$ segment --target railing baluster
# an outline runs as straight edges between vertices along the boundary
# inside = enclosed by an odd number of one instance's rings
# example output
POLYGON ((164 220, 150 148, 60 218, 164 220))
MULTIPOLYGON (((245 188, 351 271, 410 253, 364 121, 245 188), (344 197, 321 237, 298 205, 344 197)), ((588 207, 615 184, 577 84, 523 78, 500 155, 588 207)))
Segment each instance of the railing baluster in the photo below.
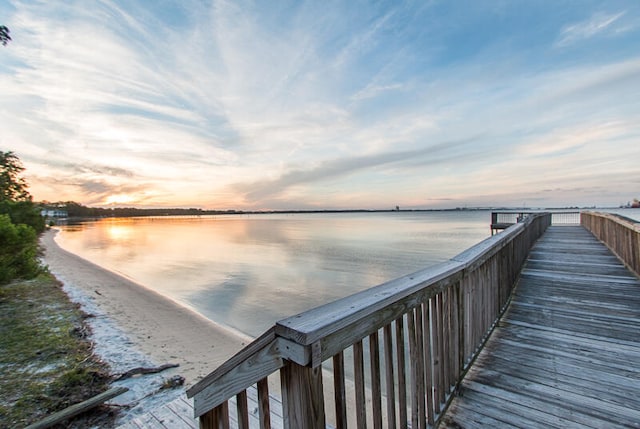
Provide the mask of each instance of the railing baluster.
POLYGON ((269 393, 268 380, 269 379, 265 378, 257 382, 258 403, 259 407, 259 420, 261 429, 271 429, 271 422, 270 420, 271 416, 270 412, 269 393))
POLYGON ((418 405, 418 429, 426 429, 426 423, 425 396, 426 396, 424 368, 425 364, 424 355, 424 344, 423 340, 424 336, 424 327, 421 306, 419 305, 415 310, 415 315, 416 319, 415 323, 416 327, 416 346, 417 350, 416 357, 417 379, 417 391, 419 400, 418 405))
POLYGON ((415 324, 415 310, 412 309, 408 314, 407 321, 408 329, 409 351, 411 374, 411 380, 410 384, 411 390, 411 428, 418 428, 419 412, 419 403, 420 399, 418 390, 419 378, 417 350, 417 344, 415 324))
POLYGON ((443 349, 442 370, 443 378, 442 382, 444 395, 442 399, 443 403, 450 390, 449 377, 449 372, 450 334, 451 332, 449 324, 449 299, 448 294, 450 286, 441 293, 442 300, 441 304, 442 308, 441 319, 442 317, 442 330, 443 338, 442 351, 443 349))
POLYGON ((438 372, 438 391, 439 389, 438 398, 438 414, 442 412, 442 407, 445 401, 444 370, 445 365, 444 364, 445 359, 444 352, 444 339, 445 335, 443 323, 443 291, 436 296, 437 313, 438 343, 438 349, 437 349, 439 365, 438 372))
POLYGON ((383 330, 384 352, 385 370, 386 392, 387 416, 388 429, 396 429, 396 413, 395 382, 393 366, 393 351, 392 328, 391 324, 385 325, 383 330))
POLYGON ((356 420, 358 429, 366 429, 366 406, 365 389, 364 366, 364 354, 362 340, 360 340, 353 345, 354 363, 355 392, 356 400, 355 408, 356 414, 356 420))
POLYGON ((347 415, 346 402, 345 379, 344 357, 344 353, 341 352, 333 356, 334 389, 334 398, 336 417, 336 429, 343 429, 347 428, 347 415))
POLYGON ((434 410, 437 415, 440 412, 441 394, 442 385, 441 380, 441 352, 440 354, 442 338, 441 340, 440 317, 438 310, 439 293, 430 300, 432 318, 431 322, 432 326, 432 342, 433 346, 432 353, 434 388, 434 410))
POLYGON ((200 429, 229 429, 229 416, 228 401, 223 402, 223 403, 204 414, 200 418, 200 429))
POLYGON ((371 391, 372 405, 373 425, 374 429, 382 429, 382 404, 381 399, 382 395, 381 388, 381 375, 380 362, 379 339, 378 331, 369 335, 370 371, 371 369, 371 391))
POLYGON ((406 385, 405 342, 403 316, 395 320, 396 330, 396 356, 398 379, 398 401, 399 403, 398 412, 399 421, 401 429, 407 429, 408 420, 407 411, 406 385))
POLYGON ((458 376, 461 372, 460 357, 461 336, 459 294, 461 284, 457 283, 452 286, 452 300, 451 304, 452 308, 451 319, 451 324, 453 332, 452 369, 452 380, 454 384, 457 384, 457 380, 458 376))
POLYGON ((238 429, 249 429, 249 421, 248 408, 247 393, 245 389, 236 395, 236 406, 238 421, 238 429))
POLYGON ((432 426, 434 422, 434 409, 433 372, 431 331, 433 322, 430 313, 430 302, 426 301, 422 306, 424 330, 423 344, 425 359, 424 358, 425 376, 426 406, 427 421, 432 426))

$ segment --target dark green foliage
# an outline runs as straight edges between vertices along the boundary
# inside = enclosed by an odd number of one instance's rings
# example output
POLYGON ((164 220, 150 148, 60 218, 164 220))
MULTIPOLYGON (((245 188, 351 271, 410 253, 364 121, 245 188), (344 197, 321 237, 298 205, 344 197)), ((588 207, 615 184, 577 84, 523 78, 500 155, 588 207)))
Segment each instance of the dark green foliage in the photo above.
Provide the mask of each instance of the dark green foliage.
POLYGON ((0 284, 5 284, 16 278, 21 278, 28 279, 36 276, 43 270, 37 259, 37 252, 38 248, 36 231, 31 227, 23 224, 15 225, 7 214, 0 214, 0 284))
POLYGON ((40 213, 39 209, 32 201, 0 201, 0 214, 8 214, 13 224, 24 224, 29 226, 35 230, 38 234, 44 231, 45 227, 45 219, 40 213))
POLYGON ((8 42, 12 40, 9 34, 10 30, 5 26, 4 25, 0 25, 0 43, 4 46, 6 46, 8 42))
POLYGON ((19 175, 25 170, 16 154, 10 151, 6 152, 0 151, 0 201, 31 201, 31 196, 27 190, 27 182, 19 175))
POLYGON ((29 279, 38 275, 42 270, 37 257, 38 247, 37 234, 43 231, 45 227, 44 221, 27 190, 27 185, 25 181, 20 175, 24 169, 18 157, 11 152, 0 151, 0 284, 5 284, 17 278, 29 279))

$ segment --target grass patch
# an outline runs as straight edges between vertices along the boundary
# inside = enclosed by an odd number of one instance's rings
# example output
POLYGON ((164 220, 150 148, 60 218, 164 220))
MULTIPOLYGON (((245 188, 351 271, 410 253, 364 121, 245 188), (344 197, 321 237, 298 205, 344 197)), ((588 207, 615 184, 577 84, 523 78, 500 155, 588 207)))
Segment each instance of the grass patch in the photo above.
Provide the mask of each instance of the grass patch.
MULTIPOLYGON (((52 275, 44 273, 32 280, 14 282, 0 287, 0 427, 22 427, 39 420, 52 413, 89 398, 107 389, 110 381, 109 368, 93 354, 91 342, 86 339, 89 330, 85 322, 86 316, 76 304, 72 303, 62 289, 60 284, 52 275)), ((75 422, 81 426, 86 423, 87 416, 81 417, 85 423, 75 422)))

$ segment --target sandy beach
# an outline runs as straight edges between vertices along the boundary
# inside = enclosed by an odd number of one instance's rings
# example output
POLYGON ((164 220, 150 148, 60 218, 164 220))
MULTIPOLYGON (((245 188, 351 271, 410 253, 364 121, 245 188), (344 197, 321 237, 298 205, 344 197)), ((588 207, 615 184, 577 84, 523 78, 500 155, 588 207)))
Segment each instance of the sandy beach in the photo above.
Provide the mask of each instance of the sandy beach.
POLYGON ((98 312, 109 319, 123 331, 130 343, 126 347, 132 346, 158 364, 175 363, 181 365, 175 372, 185 377, 186 385, 191 385, 209 373, 249 342, 250 338, 244 338, 181 306, 157 293, 62 249, 55 241, 56 230, 50 230, 43 234, 41 240, 44 250, 44 262, 52 273, 68 287, 79 290, 98 312))

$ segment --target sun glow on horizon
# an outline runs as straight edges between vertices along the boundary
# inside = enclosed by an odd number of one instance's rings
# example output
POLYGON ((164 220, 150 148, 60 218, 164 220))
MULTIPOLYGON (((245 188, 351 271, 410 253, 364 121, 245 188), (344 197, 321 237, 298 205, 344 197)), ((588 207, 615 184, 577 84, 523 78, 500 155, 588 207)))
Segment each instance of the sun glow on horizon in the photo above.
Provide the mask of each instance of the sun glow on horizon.
POLYGON ((103 205, 107 206, 113 205, 132 204, 138 202, 138 198, 132 195, 128 194, 116 194, 108 196, 105 200, 103 205))

